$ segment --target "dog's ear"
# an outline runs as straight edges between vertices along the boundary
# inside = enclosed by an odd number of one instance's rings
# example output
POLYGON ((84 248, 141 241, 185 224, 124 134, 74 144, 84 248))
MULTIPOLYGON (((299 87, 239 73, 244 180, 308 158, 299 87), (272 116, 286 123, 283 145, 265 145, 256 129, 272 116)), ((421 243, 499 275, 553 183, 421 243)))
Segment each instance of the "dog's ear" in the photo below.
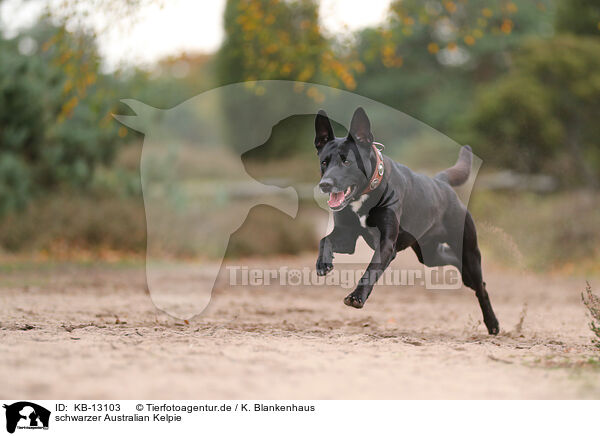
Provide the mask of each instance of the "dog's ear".
POLYGON ((329 118, 324 110, 320 110, 316 116, 315 121, 315 139, 314 143, 317 149, 319 149, 334 138, 334 133, 329 118))
POLYGON ((371 125, 366 113, 362 107, 358 107, 355 111, 352 119, 348 136, 348 139, 353 139, 355 143, 360 144, 370 145, 373 141, 373 136, 371 132, 371 125))

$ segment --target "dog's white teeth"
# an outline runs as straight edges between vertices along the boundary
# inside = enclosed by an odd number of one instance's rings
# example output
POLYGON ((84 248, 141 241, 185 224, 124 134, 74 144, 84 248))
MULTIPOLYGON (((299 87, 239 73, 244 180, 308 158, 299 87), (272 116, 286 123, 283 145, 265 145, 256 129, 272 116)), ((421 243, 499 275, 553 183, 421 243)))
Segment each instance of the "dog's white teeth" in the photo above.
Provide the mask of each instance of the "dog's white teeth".
POLYGON ((351 187, 349 186, 345 192, 346 197, 348 195, 349 195, 351 191, 351 187))

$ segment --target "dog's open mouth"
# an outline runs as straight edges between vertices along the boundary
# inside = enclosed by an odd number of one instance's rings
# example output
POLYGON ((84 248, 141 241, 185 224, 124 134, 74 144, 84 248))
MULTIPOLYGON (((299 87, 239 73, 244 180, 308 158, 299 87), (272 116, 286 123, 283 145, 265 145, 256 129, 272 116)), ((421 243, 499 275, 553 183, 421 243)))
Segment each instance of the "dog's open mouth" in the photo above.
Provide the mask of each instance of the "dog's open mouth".
POLYGON ((328 202, 329 207, 333 210, 340 210, 344 208, 352 197, 356 189, 356 185, 351 185, 344 191, 335 192, 331 192, 328 202))

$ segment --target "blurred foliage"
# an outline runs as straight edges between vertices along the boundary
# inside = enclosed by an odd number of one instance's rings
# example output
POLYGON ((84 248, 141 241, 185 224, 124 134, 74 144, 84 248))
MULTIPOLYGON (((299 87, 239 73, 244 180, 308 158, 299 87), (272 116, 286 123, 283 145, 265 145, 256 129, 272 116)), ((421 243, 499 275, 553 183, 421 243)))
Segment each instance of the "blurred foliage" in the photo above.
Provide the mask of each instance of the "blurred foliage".
POLYGON ((578 35, 600 36, 600 3, 596 0, 558 0, 556 19, 556 28, 558 32, 565 33, 570 33, 578 35))
POLYGON ((318 5, 315 0, 227 0, 224 18, 225 40, 218 54, 218 70, 219 80, 223 84, 257 80, 282 79, 302 81, 306 82, 315 81, 334 87, 343 87, 352 90, 356 87, 353 72, 362 70, 362 63, 356 59, 341 57, 339 52, 334 52, 330 43, 323 34, 319 24, 318 5))
MULTIPOLYGON (((205 54, 189 54, 183 53, 178 55, 165 58, 156 64, 151 71, 137 68, 132 68, 122 71, 117 71, 115 74, 120 82, 121 92, 118 99, 129 98, 141 101, 151 106, 162 109, 169 109, 202 92, 210 90, 217 86, 214 56, 205 54)), ((128 114, 130 109, 125 105, 120 105, 116 112, 122 114, 128 114)))
POLYGON ((468 109, 475 87, 479 84, 491 82, 509 68, 508 50, 518 46, 525 36, 540 35, 550 32, 553 18, 552 8, 547 2, 527 0, 501 1, 470 0, 456 1, 439 0, 424 2, 413 0, 403 0, 392 3, 387 21, 381 27, 366 29, 359 33, 357 45, 358 57, 365 63, 365 71, 357 77, 357 92, 375 99, 412 115, 442 131, 450 130, 460 115, 468 109))
MULTIPOLYGON (((527 36, 552 33, 553 5, 549 0, 521 0, 492 2, 488 0, 436 0, 425 2, 406 0, 392 2, 387 20, 378 27, 368 28, 355 34, 355 39, 325 38, 318 24, 318 8, 315 1, 229 0, 225 12, 226 38, 217 56, 217 71, 220 83, 260 79, 284 79, 314 82, 332 86, 342 86, 406 112, 441 130, 450 130, 460 115, 467 110, 476 84, 490 82, 509 69, 508 51, 518 45, 527 36)), ((287 153, 294 153, 306 147, 305 142, 299 140, 287 147, 287 153)), ((234 120, 239 105, 225 109, 234 120)), ((270 156, 266 149, 261 158, 270 156)), ((258 93, 260 88, 248 91, 258 93)), ((279 152, 273 147, 273 155, 279 152)))
MULTIPOLYGON (((354 90, 356 86, 355 73, 364 70, 362 62, 352 55, 354 51, 343 52, 335 49, 334 41, 325 37, 320 26, 318 3, 314 0, 227 0, 224 17, 225 39, 217 55, 217 73, 220 85, 245 81, 282 79, 317 83, 354 90)), ((240 95, 236 102, 223 102, 223 110, 227 118, 232 121, 244 116, 249 100, 263 95, 265 91, 262 87, 249 85, 245 95, 240 95)), ((286 146, 286 152, 291 154, 305 151, 307 141, 296 135, 286 146)), ((262 147, 259 158, 280 157, 283 146, 262 147)), ((229 131, 223 133, 233 145, 242 144, 245 138, 239 134, 229 131)), ((297 92, 306 92, 308 96, 318 102, 324 99, 315 88, 299 88, 297 92)), ((289 127, 295 131, 303 128, 304 122, 298 119, 289 121, 289 127)), ((264 96, 271 108, 284 102, 275 101, 271 96, 264 96)))
MULTIPOLYGON (((146 242, 138 231, 145 220, 140 208, 139 139, 109 117, 111 112, 131 113, 117 101, 130 97, 159 108, 170 108, 199 93, 228 83, 269 79, 298 80, 347 89, 404 111, 463 142, 469 142, 488 166, 552 175, 564 182, 563 187, 597 186, 600 164, 599 128, 594 119, 600 111, 600 6, 596 0, 393 0, 385 22, 347 36, 327 34, 321 26, 317 0, 227 0, 224 17, 225 39, 217 54, 179 54, 163 60, 149 69, 130 67, 104 73, 95 38, 113 26, 127 26, 154 0, 88 1, 57 0, 48 17, 13 38, 0 37, 0 218, 0 246, 10 250, 37 249, 55 250, 54 245, 80 247, 104 246, 111 249, 142 250, 146 242), (118 217, 110 222, 85 211, 100 204, 99 216, 118 217), (137 142, 137 148, 118 153, 122 144, 137 142), (103 15, 102 27, 95 27, 94 13, 103 15), (130 154, 126 164, 114 157, 130 154)), ((571 203, 563 193, 551 198, 491 194, 474 206, 480 215, 514 231, 532 265, 553 265, 571 259, 600 256, 594 248, 597 226, 596 197, 577 194, 571 203), (524 216, 553 230, 550 236, 539 235, 524 223, 524 216), (518 202, 523 216, 501 213, 503 207, 511 211, 518 202)), ((293 153, 313 153, 311 116, 296 116, 281 121, 266 144, 243 156, 248 170, 283 178, 289 170, 313 171, 297 165, 293 153), (265 161, 278 158, 278 166, 265 161)), ((280 250, 289 250, 276 241, 287 241, 293 252, 314 246, 312 239, 293 240, 293 224, 284 220, 263 236, 257 225, 269 214, 260 210, 232 243, 231 255, 248 255, 258 251, 264 238, 280 250)), ((234 120, 244 106, 242 100, 218 107, 234 120)), ((426 138, 415 138, 414 148, 427 159, 426 138)), ((264 89, 248 84, 248 97, 260 96, 264 89)), ((194 128, 193 121, 181 119, 181 134, 194 128)), ((318 93, 309 94, 311 87, 298 88, 310 98, 321 101, 318 93)), ((270 98, 269 105, 285 104, 270 98)))
POLYGON ((474 149, 490 164, 526 172, 543 172, 553 174, 572 184, 585 183, 595 187, 600 170, 600 127, 596 121, 600 106, 600 37, 576 37, 567 35, 545 40, 530 40, 514 53, 512 70, 499 80, 481 89, 478 94, 469 121, 469 129, 472 133, 471 142, 475 145, 474 149))
POLYGON ((94 42, 87 35, 70 33, 63 27, 55 27, 44 21, 34 28, 12 39, 0 41, 0 175, 0 215, 24 206, 32 196, 52 189, 59 185, 86 186, 91 181, 96 165, 110 163, 125 132, 112 122, 111 113, 118 90, 116 82, 111 76, 99 73, 99 61, 94 42))

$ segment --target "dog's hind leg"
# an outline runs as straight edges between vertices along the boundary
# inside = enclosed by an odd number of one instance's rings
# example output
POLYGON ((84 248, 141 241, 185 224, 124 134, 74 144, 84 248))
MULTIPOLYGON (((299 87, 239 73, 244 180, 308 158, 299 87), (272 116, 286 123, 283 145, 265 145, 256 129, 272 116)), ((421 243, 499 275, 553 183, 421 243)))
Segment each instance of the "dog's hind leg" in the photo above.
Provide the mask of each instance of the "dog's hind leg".
POLYGON ((481 255, 477 243, 477 238, 475 226, 472 217, 468 211, 465 218, 465 226, 463 238, 463 252, 462 257, 463 261, 462 276, 463 283, 474 290, 477 297, 483 314, 484 322, 488 330, 489 334, 496 335, 499 331, 499 324, 492 308, 488 293, 487 294, 486 285, 482 278, 481 259, 481 255))
POLYGON ((429 267, 446 266, 448 265, 455 266, 460 272, 461 268, 461 262, 452 248, 446 244, 435 242, 431 242, 427 244, 420 244, 416 242, 411 247, 417 256, 419 261, 423 264, 429 267))

